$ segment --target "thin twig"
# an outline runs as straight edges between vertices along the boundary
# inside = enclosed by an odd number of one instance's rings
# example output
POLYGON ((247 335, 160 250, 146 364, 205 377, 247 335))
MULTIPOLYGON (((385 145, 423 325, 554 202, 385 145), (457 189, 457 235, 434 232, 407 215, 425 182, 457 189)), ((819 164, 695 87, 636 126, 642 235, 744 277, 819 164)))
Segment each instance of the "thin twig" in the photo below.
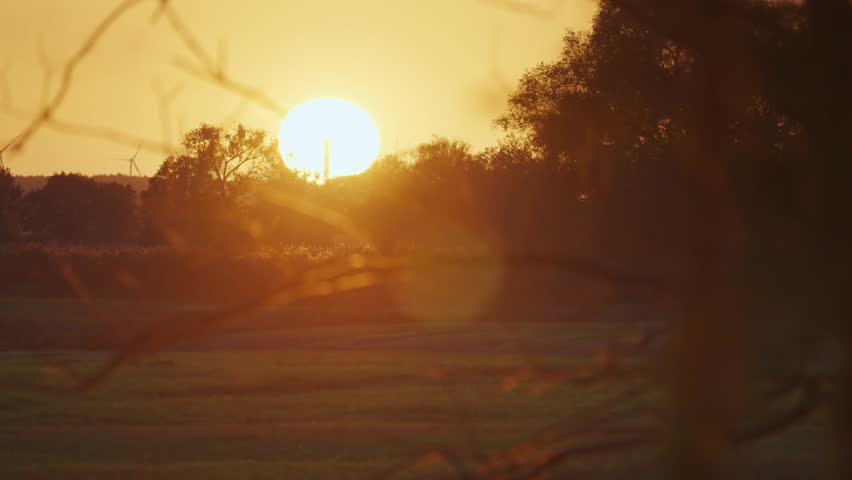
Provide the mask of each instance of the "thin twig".
MULTIPOLYGON (((280 104, 270 96, 258 88, 231 78, 227 73, 225 63, 217 63, 212 56, 207 53, 198 39, 177 13, 173 6, 166 6, 165 14, 173 30, 198 63, 197 65, 182 59, 175 59, 175 65, 188 73, 198 78, 212 83, 222 88, 238 95, 282 117, 287 114, 287 109, 280 104)), ((222 61, 224 62, 224 56, 220 55, 222 61)))
POLYGON ((43 107, 40 115, 36 116, 22 132, 20 141, 15 145, 14 149, 21 149, 42 126, 44 126, 66 99, 71 88, 74 76, 80 64, 93 50, 101 38, 116 22, 123 14, 147 0, 124 0, 103 18, 63 67, 59 84, 55 93, 43 107))
MULTIPOLYGON (((115 143, 131 146, 137 146, 144 143, 144 150, 168 154, 173 151, 173 146, 154 140, 129 133, 109 127, 94 125, 88 125, 61 119, 53 115, 43 121, 42 126, 66 134, 76 136, 109 141, 115 143)), ((10 117, 25 120, 33 118, 32 114, 18 109, 12 106, 7 105, 0 107, 0 113, 10 117)))

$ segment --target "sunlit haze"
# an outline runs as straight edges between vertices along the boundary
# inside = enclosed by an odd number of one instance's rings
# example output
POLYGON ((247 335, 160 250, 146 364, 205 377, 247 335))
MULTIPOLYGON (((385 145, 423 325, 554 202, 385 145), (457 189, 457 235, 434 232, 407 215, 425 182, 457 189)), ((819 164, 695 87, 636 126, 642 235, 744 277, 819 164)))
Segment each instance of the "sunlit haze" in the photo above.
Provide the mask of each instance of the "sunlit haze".
POLYGON ((379 478, 727 480, 735 478, 840 479, 852 471, 852 324, 848 312, 852 136, 852 0, 0 0, 0 386, 0 479, 368 479, 379 478))
MULTIPOLYGON (((596 4, 585 0, 563 2, 549 15, 532 15, 500 7, 501 2, 477 0, 368 0, 357 2, 346 0, 246 0, 238 4, 224 0, 175 0, 171 5, 216 63, 223 63, 230 77, 260 89, 287 110, 312 99, 330 97, 346 99, 368 112, 382 134, 381 154, 409 148, 438 134, 461 139, 479 148, 493 144, 499 135, 491 123, 505 108, 505 98, 523 72, 542 61, 558 57, 565 28, 588 28, 596 4)), ((282 117, 198 77, 179 65, 198 61, 171 29, 167 17, 152 21, 158 1, 138 2, 113 26, 80 65, 65 102, 55 113, 58 120, 87 126, 104 127, 154 141, 176 143, 185 132, 203 122, 232 125, 238 121, 276 136, 282 117), (163 125, 172 127, 167 137, 163 125)), ((12 103, 19 110, 35 114, 42 103, 45 66, 49 67, 51 92, 57 90, 62 66, 106 13, 118 3, 113 0, 87 0, 83 2, 32 0, 25 2, 0 2, 0 72, 4 71, 12 103)), ((127 166, 111 159, 130 157, 138 146, 73 135, 48 128, 38 132, 22 152, 6 152, 5 161, 16 174, 48 174, 60 170, 88 173, 122 173, 127 166)), ((146 142, 136 159, 143 174, 152 175, 165 156, 146 142)), ((0 143, 4 143, 23 127, 27 118, 0 113, 0 143)), ((524 3, 543 9, 551 9, 552 0, 530 0, 524 3)))

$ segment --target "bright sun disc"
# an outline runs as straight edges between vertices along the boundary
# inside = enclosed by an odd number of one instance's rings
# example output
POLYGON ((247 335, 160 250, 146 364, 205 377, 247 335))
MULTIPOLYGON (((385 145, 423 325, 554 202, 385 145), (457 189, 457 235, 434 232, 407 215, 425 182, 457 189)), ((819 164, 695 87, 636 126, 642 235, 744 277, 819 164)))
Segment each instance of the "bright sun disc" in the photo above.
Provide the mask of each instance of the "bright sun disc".
POLYGON ((380 144, 379 132, 369 115, 359 107, 345 100, 334 98, 321 98, 306 102, 290 110, 282 122, 279 134, 280 149, 286 165, 290 168, 319 175, 323 175, 326 140, 329 148, 329 178, 357 174, 367 169, 378 155, 380 144))

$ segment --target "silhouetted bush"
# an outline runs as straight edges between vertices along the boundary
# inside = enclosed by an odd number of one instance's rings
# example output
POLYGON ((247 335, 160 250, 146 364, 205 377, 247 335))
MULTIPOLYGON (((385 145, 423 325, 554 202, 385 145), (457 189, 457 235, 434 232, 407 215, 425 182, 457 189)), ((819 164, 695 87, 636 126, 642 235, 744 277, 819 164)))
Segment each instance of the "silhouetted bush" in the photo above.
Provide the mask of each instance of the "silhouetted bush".
POLYGON ((351 252, 348 248, 326 249, 303 246, 293 246, 281 250, 234 255, 208 250, 180 250, 170 247, 140 248, 116 248, 48 247, 36 244, 0 248, 0 296, 92 298, 120 298, 150 301, 181 301, 218 304, 250 297, 280 286, 294 275, 327 258, 351 252))
POLYGON ((16 184, 13 176, 8 168, 0 168, 0 243, 18 239, 21 233, 18 221, 20 202, 23 195, 22 189, 16 184))
POLYGON ((100 183, 82 175, 62 173, 50 176, 42 189, 29 192, 23 197, 21 209, 21 225, 30 234, 30 240, 80 245, 126 245, 135 244, 138 224, 135 195, 130 187, 113 183, 100 183))

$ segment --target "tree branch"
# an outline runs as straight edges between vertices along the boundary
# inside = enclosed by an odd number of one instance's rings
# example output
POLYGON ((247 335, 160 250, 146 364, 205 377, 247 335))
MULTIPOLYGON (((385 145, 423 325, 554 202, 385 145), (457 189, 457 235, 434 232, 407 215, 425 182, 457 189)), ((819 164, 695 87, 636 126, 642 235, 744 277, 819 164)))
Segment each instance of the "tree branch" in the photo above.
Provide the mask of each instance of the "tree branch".
MULTIPOLYGON (((144 150, 168 154, 173 151, 174 146, 151 139, 143 137, 105 126, 87 125, 60 119, 52 114, 49 118, 43 119, 42 126, 63 133, 70 135, 108 141, 134 147, 142 143, 144 150)), ((0 106, 0 113, 9 117, 24 120, 32 119, 34 114, 20 110, 10 105, 0 106)))
POLYGON ((44 126, 66 99, 71 87, 73 79, 77 69, 82 62, 92 51, 98 42, 123 14, 147 0, 125 0, 117 6, 98 24, 64 66, 57 91, 44 106, 40 114, 22 131, 20 140, 13 148, 17 150, 21 149, 42 126, 44 126))

